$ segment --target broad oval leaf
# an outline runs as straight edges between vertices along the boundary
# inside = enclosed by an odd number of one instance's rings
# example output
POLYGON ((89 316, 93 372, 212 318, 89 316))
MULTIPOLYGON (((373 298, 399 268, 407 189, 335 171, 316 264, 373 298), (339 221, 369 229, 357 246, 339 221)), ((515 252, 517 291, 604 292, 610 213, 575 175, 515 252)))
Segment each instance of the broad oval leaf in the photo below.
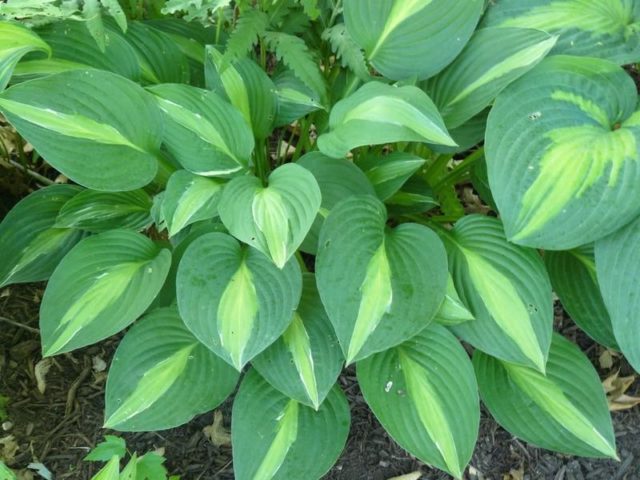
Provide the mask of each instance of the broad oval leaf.
POLYGON ((88 188, 105 191, 128 191, 145 186, 153 179, 158 168, 156 156, 160 146, 161 128, 158 110, 151 96, 133 82, 109 72, 94 70, 79 70, 57 74, 16 85, 0 94, 0 110, 26 140, 55 168, 72 180, 88 188))
POLYGON ((330 131, 318 137, 318 147, 324 154, 337 158, 344 158, 353 148, 365 145, 379 145, 392 142, 405 141, 421 142, 453 146, 457 145, 450 136, 436 107, 426 93, 414 86, 397 87, 374 81, 366 84, 353 94, 337 102, 331 111, 329 123, 330 131))
POLYGON ((328 471, 338 458, 346 442, 350 424, 350 415, 347 401, 339 387, 335 386, 317 411, 285 396, 260 377, 253 368, 245 375, 233 405, 232 420, 232 440, 235 478, 239 480, 282 480, 299 479, 318 480, 328 471))
POLYGON ((486 28, 476 32, 459 56, 442 72, 425 83, 426 90, 440 111, 447 127, 451 129, 458 127, 479 113, 492 102, 502 89, 531 69, 542 60, 556 43, 557 38, 539 30, 520 28, 486 28))
POLYGON ((319 234, 325 218, 337 203, 353 195, 375 195, 375 190, 362 171, 347 159, 337 159, 326 156, 319 152, 310 152, 300 158, 297 163, 312 173, 316 180, 320 189, 322 200, 320 208, 311 228, 300 247, 302 251, 315 255, 317 251, 319 234))
POLYGON ((553 307, 551 286, 541 258, 536 251, 511 244, 505 239, 503 229, 499 220, 477 215, 469 215, 458 221, 454 229, 441 235, 447 249, 450 269, 457 291, 461 299, 475 317, 475 321, 462 323, 451 328, 457 335, 477 348, 502 359, 544 371, 551 338, 553 319, 553 307))
POLYGON ((357 164, 364 172, 375 190, 378 197, 383 201, 387 200, 399 190, 410 177, 424 165, 425 161, 424 159, 415 155, 402 152, 393 152, 385 156, 371 155, 362 156, 358 159, 357 164))
POLYGON ((84 190, 76 195, 64 204, 57 216, 55 226, 61 228, 73 228, 96 233, 118 228, 139 231, 147 227, 151 224, 150 210, 152 205, 152 200, 144 190, 135 190, 127 192, 101 192, 93 190, 84 190))
POLYGON ((639 284, 638 279, 640 268, 640 218, 636 220, 609 236, 595 243, 595 258, 597 277, 605 304, 610 315, 614 334, 618 344, 625 356, 636 371, 640 372, 640 325, 638 321, 638 309, 640 302, 639 284))
POLYGON ((266 188, 257 177, 251 176, 236 177, 225 186, 219 206, 219 213, 222 221, 232 235, 259 250, 272 259, 278 268, 282 268, 295 252, 307 235, 321 206, 321 191, 315 178, 308 170, 296 164, 286 164, 271 172, 266 188))
POLYGON ((480 415, 480 409, 476 381, 472 364, 466 352, 455 337, 443 326, 432 324, 411 339, 393 348, 374 355, 357 363, 357 377, 365 399, 384 427, 398 444, 421 460, 449 473, 456 478, 461 478, 466 466, 471 458, 478 434, 480 415))
POLYGON ((446 265, 446 253, 438 236, 426 227, 415 224, 403 224, 393 229, 386 228, 387 214, 383 204, 372 196, 353 196, 337 204, 327 218, 321 231, 316 266, 318 287, 324 305, 336 332, 348 364, 401 343, 425 328, 433 318, 444 298, 447 278, 446 265))
POLYGON ((524 440, 540 447, 572 455, 591 457, 608 457, 617 459, 614 434, 603 387, 597 373, 585 355, 573 344, 558 334, 554 333, 548 360, 546 376, 532 369, 500 361, 479 351, 474 352, 473 360, 482 399, 492 415, 506 430, 524 440))
POLYGON ((159 107, 163 113, 166 124, 163 141, 168 150, 180 163, 186 169, 197 174, 207 176, 228 176, 247 168, 254 145, 252 132, 240 113, 216 94, 211 92, 186 85, 169 84, 150 87, 149 91, 155 95, 159 107))
POLYGON ((54 271, 45 291, 40 311, 40 326, 44 356, 67 352, 94 343, 120 331, 137 319, 147 308, 161 289, 171 264, 171 253, 166 249, 160 248, 145 236, 128 230, 112 230, 83 240, 70 251, 54 271))
POLYGON ((180 312, 187 326, 201 342, 239 371, 250 360, 274 342, 287 329, 300 298, 302 285, 301 272, 295 259, 289 260, 282 269, 277 268, 265 255, 253 248, 241 245, 231 236, 221 233, 210 233, 200 237, 187 248, 179 265, 177 276, 177 295, 180 312))
POLYGON ((123 431, 146 431, 167 429, 182 425, 197 415, 214 409, 234 390, 239 376, 237 372, 197 340, 185 326, 175 307, 156 310, 147 315, 129 330, 119 345, 110 368, 106 386, 105 427, 123 431))
POLYGON ((490 4, 483 19, 482 26, 493 26, 531 28, 542 30, 559 36, 559 40, 552 53, 604 58, 609 59, 621 65, 640 61, 640 4, 632 0, 587 1, 583 0, 501 0, 490 4))
POLYGON ((544 260, 553 288, 572 320, 591 337, 599 343, 613 349, 619 349, 615 337, 611 319, 604 302, 597 279, 596 267, 593 244, 566 251, 545 251, 544 260))
POLYGON ((290 70, 284 70, 275 75, 273 79, 276 91, 275 92, 277 103, 277 110, 275 119, 273 123, 275 127, 288 125, 305 116, 310 113, 324 108, 319 94, 315 92, 303 82, 290 70))
POLYGON ((640 203, 628 200, 635 197, 635 184, 640 181, 640 112, 636 110, 638 95, 634 82, 623 69, 608 61, 592 58, 553 56, 546 59, 499 95, 489 116, 486 137, 486 156, 491 190, 504 222, 508 239, 520 244, 554 250, 570 249, 590 242, 616 230, 640 213, 640 203))
POLYGON ((49 56, 51 55, 51 47, 35 33, 29 29, 17 23, 0 21, 0 93, 8 85, 15 67, 22 57, 30 52, 42 52, 49 56))
POLYGON ((314 274, 304 273, 302 296, 291 323, 283 335, 266 350, 252 361, 252 365, 269 383, 289 397, 299 402, 310 406, 317 410, 335 383, 342 368, 344 360, 333 328, 318 294, 314 274))
POLYGON ((82 190, 78 187, 67 185, 53 185, 34 192, 19 202, 6 216, 0 224, 0 250, 3 254, 0 258, 0 287, 13 283, 35 282, 48 279, 56 266, 66 254, 82 237, 82 233, 72 230, 55 227, 56 218, 61 208, 82 190))
POLYGON ((392 80, 402 80, 416 76, 421 79, 434 75, 452 61, 460 52, 471 36, 483 10, 484 2, 480 0, 453 2, 446 0, 382 0, 375 2, 367 0, 350 0, 344 3, 344 16, 348 32, 355 42, 364 49, 367 57, 376 70, 392 80))
POLYGON ((162 212, 168 228, 169 236, 173 236, 189 225, 195 222, 212 218, 217 215, 217 208, 223 185, 221 181, 193 174, 185 170, 179 170, 172 174, 167 184, 162 204, 162 212))

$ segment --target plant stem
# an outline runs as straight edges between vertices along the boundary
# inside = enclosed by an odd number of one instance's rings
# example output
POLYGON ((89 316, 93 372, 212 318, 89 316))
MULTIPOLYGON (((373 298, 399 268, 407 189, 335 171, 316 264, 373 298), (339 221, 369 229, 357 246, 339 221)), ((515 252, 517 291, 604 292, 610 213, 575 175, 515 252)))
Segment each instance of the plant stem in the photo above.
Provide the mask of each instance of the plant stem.
POLYGON ((447 174, 438 180, 434 188, 438 188, 447 184, 454 184, 462 178, 470 169, 474 164, 484 156, 484 147, 480 147, 469 155, 459 164, 455 167, 447 174))
POLYGON ((254 157, 254 161, 255 173, 257 177, 261 180, 263 185, 266 186, 267 184, 267 180, 270 168, 268 160, 266 142, 264 139, 257 139, 254 157))
POLYGON ((45 177, 13 160, 3 161, 5 160, 0 159, 0 166, 7 168, 13 167, 18 169, 30 176, 39 182, 47 185, 51 185, 55 184, 55 182, 46 177, 45 177))

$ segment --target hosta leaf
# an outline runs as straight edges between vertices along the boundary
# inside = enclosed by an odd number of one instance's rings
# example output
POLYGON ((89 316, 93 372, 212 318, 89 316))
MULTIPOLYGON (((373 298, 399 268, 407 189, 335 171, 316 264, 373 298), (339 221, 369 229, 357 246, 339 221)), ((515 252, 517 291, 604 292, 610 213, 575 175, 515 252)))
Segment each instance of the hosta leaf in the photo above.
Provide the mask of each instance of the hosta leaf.
POLYGON ((169 152, 188 170, 194 173, 207 176, 226 176, 247 168, 254 145, 254 139, 250 129, 240 113, 216 94, 190 86, 173 84, 153 86, 148 89, 154 94, 167 124, 164 133, 164 142, 169 152))
POLYGON ((435 321, 442 325, 451 326, 476 319, 470 311, 469 311, 460 298, 455 287, 452 276, 448 275, 447 287, 445 297, 436 315, 435 321))
POLYGON ((438 107, 448 128, 452 129, 459 126, 480 112, 492 102, 501 90, 539 63, 556 43, 557 38, 539 30, 519 28, 486 28, 476 32, 456 60, 442 72, 429 80, 426 84, 426 90, 438 107))
POLYGON ((395 193, 385 202, 389 211, 391 216, 426 212, 438 206, 438 202, 434 199, 435 195, 432 189, 424 178, 418 175, 414 175, 407 180, 399 191, 395 193))
POLYGON ((545 251, 544 256, 545 264, 554 290, 571 318, 577 325, 596 341, 601 344, 614 349, 618 349, 611 320, 600 291, 597 278, 593 245, 588 245, 568 251, 545 251))
POLYGON ((119 480, 120 476, 119 468, 120 460, 119 456, 113 456, 103 468, 99 470, 92 480, 119 480))
POLYGON ((91 190, 84 190, 65 203, 57 216, 55 226, 61 228, 74 228, 94 232, 100 232, 118 228, 129 229, 138 231, 148 227, 151 223, 150 211, 152 204, 152 200, 144 190, 135 190, 127 192, 102 192, 91 190))
POLYGON ((303 478, 310 480, 320 479, 336 461, 345 445, 350 425, 349 407, 343 393, 335 385, 317 411, 285 396, 266 382, 253 368, 244 377, 233 405, 232 420, 232 433, 234 472, 237 480, 283 480, 303 478))
POLYGON ((352 195, 376 195, 373 187, 361 170, 350 161, 345 159, 336 159, 326 156, 319 152, 311 152, 301 157, 297 163, 312 173, 318 183, 321 193, 322 201, 320 209, 312 226, 301 246, 301 250, 315 255, 318 245, 318 239, 324 220, 334 206, 340 201, 352 195))
POLYGON ((560 53, 583 56, 605 58, 621 64, 640 61, 640 4, 632 0, 610 0, 603 2, 584 0, 502 0, 491 3, 483 20, 483 26, 498 26, 528 28, 543 30, 560 37, 558 42, 552 53, 560 53))
POLYGON ((430 229, 416 224, 403 224, 393 229, 386 229, 387 214, 383 204, 372 196, 352 196, 337 204, 327 218, 321 232, 316 263, 316 271, 319 291, 348 363, 358 360, 401 343, 416 334, 430 323, 444 298, 446 283, 446 255, 441 242, 430 229))
POLYGON ((231 236, 221 233, 210 233, 200 237, 188 247, 181 261, 177 275, 177 296, 181 315, 187 326, 202 343, 239 370, 250 360, 276 340, 287 328, 300 298, 302 283, 299 267, 294 258, 281 269, 277 268, 266 256, 253 248, 241 245, 231 236))
POLYGON ((384 201, 388 199, 399 190, 406 181, 425 163, 424 159, 414 155, 402 152, 394 152, 390 154, 382 156, 370 155, 362 157, 358 160, 358 165, 365 173, 370 182, 373 186, 378 197, 384 201))
POLYGON ((396 347, 374 355, 357 363, 357 376, 365 399, 384 427, 399 445, 421 460, 460 478, 471 457, 478 433, 480 412, 476 381, 472 365, 466 352, 454 336, 445 328, 436 324, 431 324, 416 336, 396 347))
POLYGON ((465 152, 481 142, 482 142, 485 136, 486 124, 487 119, 490 108, 487 108, 461 125, 450 130, 451 137, 457 145, 453 147, 440 145, 428 145, 431 150, 438 153, 451 155, 465 152))
POLYGON ((431 143, 454 146, 455 144, 448 133, 441 117, 431 99, 422 90, 412 86, 396 87, 377 82, 371 82, 366 84, 353 94, 337 103, 331 111, 329 124, 331 131, 318 137, 318 148, 327 155, 338 158, 345 157, 352 148, 365 145, 377 145, 401 141, 410 141, 431 143))
POLYGON ((0 258, 0 287, 12 283, 34 282, 48 279, 56 266, 65 255, 82 237, 82 233, 72 230, 55 227, 56 217, 64 204, 80 192, 80 188, 69 185, 54 185, 34 192, 19 202, 6 216, 0 224, 0 250, 3 254, 0 258))
POLYGON ((321 194, 317 181, 309 171, 295 164, 286 164, 274 170, 269 177, 268 186, 263 187, 259 179, 252 176, 236 177, 224 189, 219 207, 220 218, 233 236, 259 250, 271 258, 278 268, 282 268, 295 252, 309 231, 321 205, 321 194))
POLYGON ((43 52, 49 56, 51 55, 51 47, 35 33, 20 24, 0 21, 0 92, 6 88, 13 73, 14 68, 23 56, 30 52, 36 51, 43 52))
POLYGON ((463 323, 452 328, 457 335, 477 348, 505 360, 533 367, 544 372, 552 332, 553 310, 551 286, 541 258, 536 251, 511 244, 505 239, 503 229, 499 220, 471 214, 458 221, 452 231, 441 234, 448 253, 450 270, 459 296, 475 317, 475 321, 463 323))
POLYGON ((239 376, 236 371, 203 345, 187 330, 176 309, 176 307, 156 310, 146 316, 129 331, 119 345, 110 368, 106 388, 105 427, 123 431, 147 431, 171 428, 184 424, 196 415, 215 409, 234 389, 239 376))
POLYGON ((260 67, 252 60, 247 58, 239 60, 230 65, 223 65, 223 55, 212 46, 208 46, 206 53, 205 72, 207 88, 226 98, 240 111, 256 137, 262 139, 268 137, 272 130, 277 108, 274 83, 260 67))
POLYGON ((40 326, 44 356, 66 352, 94 343, 118 332, 134 321, 146 310, 162 287, 171 263, 171 256, 168 250, 160 248, 145 236, 128 230, 112 230, 83 240, 68 253, 53 273, 45 291, 40 312, 40 326))
POLYGON ((284 70, 273 78, 276 90, 277 110, 274 126, 281 126, 288 125, 310 113, 324 108, 321 103, 320 96, 308 87, 289 70, 284 70))
POLYGON ((0 95, 0 110, 26 140, 54 167, 73 181, 92 189, 107 191, 122 191, 131 190, 147 185, 154 177, 158 168, 156 157, 160 144, 161 125, 158 117, 159 112, 151 96, 133 82, 112 73, 95 70, 65 72, 13 86, 0 95))
POLYGON ((554 334, 548 359, 546 376, 529 368, 502 362, 479 351, 475 352, 473 360, 482 399, 492 415, 505 429, 524 440, 540 447, 573 455, 617 458, 615 450, 615 438, 604 392, 597 373, 589 361, 577 347, 558 334, 554 334))
POLYGON ((460 52, 471 36, 480 17, 484 4, 483 0, 472 0, 461 2, 450 2, 446 0, 383 0, 376 2, 365 0, 351 0, 344 3, 344 15, 347 29, 354 41, 362 47, 373 67, 385 76, 394 80, 402 80, 415 76, 422 79, 432 76, 452 61, 460 52))
POLYGON ((545 60, 499 95, 489 116, 486 138, 486 155, 491 189, 504 222, 508 239, 520 244, 555 250, 573 248, 590 242, 616 230, 640 213, 640 203, 628 200, 635 197, 635 183, 640 180, 640 170, 637 165, 640 155, 640 113, 636 109, 638 95, 634 82, 623 69, 606 60, 563 56, 553 56, 545 60))
POLYGON ((610 315, 614 333, 617 343, 634 369, 640 372, 640 325, 638 321, 638 307, 640 300, 638 277, 640 270, 640 258, 638 246, 640 242, 640 219, 636 219, 627 226, 595 243, 595 255, 597 278, 605 304, 610 315))
POLYGON ((300 303, 287 330, 275 343, 252 361, 252 365, 273 386, 294 400, 317 409, 334 385, 341 370, 344 360, 334 332, 318 294, 314 276, 306 272, 303 276, 303 289, 300 303))
POLYGON ((170 236, 174 236, 184 228, 194 222, 211 218, 217 215, 217 208, 223 184, 218 180, 195 175, 185 170, 180 170, 173 173, 168 181, 162 204, 163 215, 167 225, 170 236))

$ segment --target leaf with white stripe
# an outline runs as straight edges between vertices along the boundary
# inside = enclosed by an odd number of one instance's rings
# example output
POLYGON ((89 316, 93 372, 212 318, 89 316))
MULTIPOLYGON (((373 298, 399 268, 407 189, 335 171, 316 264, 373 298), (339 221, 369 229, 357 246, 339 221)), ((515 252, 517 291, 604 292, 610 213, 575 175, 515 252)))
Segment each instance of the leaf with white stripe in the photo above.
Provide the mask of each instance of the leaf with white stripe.
POLYGON ((156 310, 147 315, 132 327, 118 346, 109 371, 106 388, 105 426, 120 431, 148 431, 172 428, 186 423, 195 416, 214 409, 234 390, 239 376, 234 369, 198 341, 184 325, 175 307, 156 310))
POLYGON ((502 359, 544 371, 551 337, 553 320, 552 289, 542 260, 535 250, 513 245, 505 239, 503 229, 499 220, 478 215, 469 215, 458 221, 451 232, 440 232, 448 253, 449 267, 457 291, 462 301, 475 317, 475 321, 462 323, 451 328, 457 335, 477 348, 502 359))
POLYGON ((324 305, 335 330, 348 364, 401 343, 415 335, 432 321, 444 298, 446 286, 446 253, 439 238, 426 227, 415 224, 403 224, 393 229, 386 227, 387 215, 384 205, 375 197, 362 195, 349 197, 336 205, 327 218, 321 231, 316 266, 318 288, 324 305))
POLYGON ((567 454, 591 457, 617 459, 614 434, 604 390, 597 373, 587 357, 573 344, 560 335, 554 333, 548 360, 546 376, 532 369, 500 361, 479 351, 474 352, 473 360, 482 399, 492 415, 505 429, 520 438, 537 446, 567 454))
POLYGON ((88 188, 105 191, 126 191, 146 186, 155 176, 158 168, 157 159, 161 138, 161 124, 158 110, 151 96, 139 86, 124 78, 109 72, 96 70, 77 70, 49 76, 16 85, 0 94, 0 110, 21 135, 55 168, 72 180, 88 188))
POLYGON ((253 368, 245 375, 233 405, 231 428, 235 479, 240 480, 280 480, 299 479, 318 480, 328 471, 338 458, 345 444, 349 430, 350 420, 349 406, 341 390, 335 385, 317 411, 285 396, 264 380, 253 368))
POLYGON ((128 230, 113 230, 82 240, 68 253, 53 273, 45 291, 40 312, 40 328, 44 355, 48 356, 66 352, 97 342, 122 330, 139 317, 148 307, 161 289, 171 264, 171 253, 166 249, 160 248, 145 236, 128 230))
POLYGON ((167 84, 150 87, 149 91, 155 95, 159 107, 163 113, 166 124, 163 141, 168 150, 180 163, 184 168, 196 174, 207 176, 228 176, 246 169, 254 146, 253 134, 239 111, 214 93, 186 85, 167 84))
POLYGON ((0 21, 0 93, 7 86, 12 76, 15 67, 23 56, 31 52, 42 52, 49 56, 51 55, 51 47, 35 33, 29 29, 17 23, 0 21))
POLYGON ((431 324, 416 336, 396 347, 374 355, 357 363, 357 377, 365 399, 384 427, 398 444, 421 460, 447 472, 460 479, 471 457, 478 434, 480 413, 478 394, 474 371, 467 353, 454 336, 445 328, 436 324, 431 324))
POLYGON ((187 326, 201 342, 239 371, 250 360, 265 349, 282 335, 289 325, 301 295, 302 281, 300 269, 295 259, 290 260, 281 269, 275 266, 268 257, 254 248, 241 244, 231 236, 221 233, 209 233, 202 236, 189 245, 179 265, 177 276, 177 295, 180 312, 187 326))

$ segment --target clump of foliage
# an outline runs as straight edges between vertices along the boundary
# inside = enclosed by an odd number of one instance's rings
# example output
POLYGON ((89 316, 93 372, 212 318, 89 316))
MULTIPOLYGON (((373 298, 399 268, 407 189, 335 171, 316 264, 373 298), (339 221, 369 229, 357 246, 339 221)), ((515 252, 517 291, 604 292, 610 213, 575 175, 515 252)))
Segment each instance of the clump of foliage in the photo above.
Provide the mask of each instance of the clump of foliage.
POLYGON ((461 478, 479 434, 480 399, 503 427, 525 441, 566 454, 616 458, 615 438, 599 376, 579 347, 553 331, 553 290, 577 324, 598 342, 622 353, 640 371, 640 202, 636 201, 640 170, 640 116, 637 87, 621 65, 640 61, 640 3, 631 1, 531 0, 405 1, 247 0, 153 2, 157 8, 128 9, 126 26, 102 14, 104 49, 84 23, 70 18, 30 29, 16 22, 0 23, 0 89, 0 111, 39 154, 72 182, 40 189, 21 201, 0 225, 0 284, 48 280, 40 314, 43 354, 49 356, 72 351, 127 329, 109 369, 104 426, 125 432, 172 428, 216 407, 236 389, 231 428, 236 479, 320 478, 339 457, 349 430, 349 406, 336 380, 345 365, 355 365, 363 396, 390 436, 420 460, 461 478), (471 182, 484 201, 461 201, 471 182))

